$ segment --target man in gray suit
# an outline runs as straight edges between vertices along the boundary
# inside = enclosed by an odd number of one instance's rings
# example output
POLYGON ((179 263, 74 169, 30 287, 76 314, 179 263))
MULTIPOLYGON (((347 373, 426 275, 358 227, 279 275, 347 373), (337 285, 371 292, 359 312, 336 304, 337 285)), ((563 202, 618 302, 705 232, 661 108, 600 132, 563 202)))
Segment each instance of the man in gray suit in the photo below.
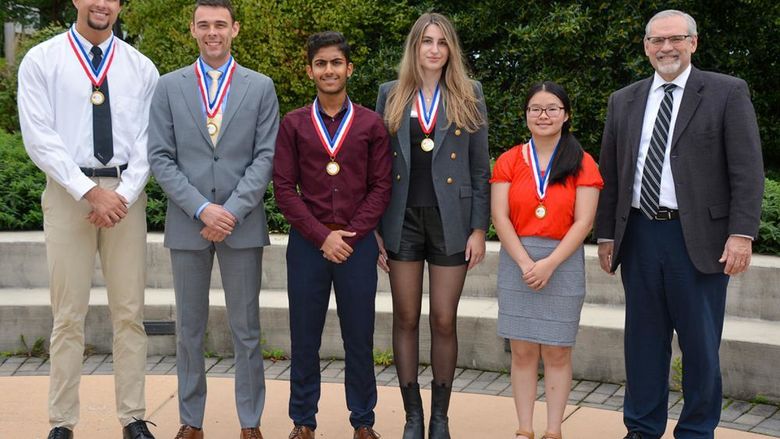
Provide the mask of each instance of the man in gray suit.
POLYGON ((242 438, 262 438, 259 429, 265 394, 263 363, 260 347, 259 296, 261 277, 262 247, 269 244, 262 196, 271 177, 273 156, 279 119, 278 104, 273 84, 268 77, 237 65, 230 54, 231 41, 240 31, 229 0, 198 0, 190 27, 200 49, 200 56, 194 64, 168 74, 161 78, 152 102, 149 133, 149 159, 152 173, 169 198, 165 230, 165 246, 170 249, 177 311, 177 362, 180 420, 182 425, 177 438, 202 438, 206 390, 203 344, 208 314, 210 276, 214 254, 218 256, 236 362, 235 392, 242 438))
POLYGON ((599 165, 605 182, 597 213, 595 233, 599 241, 599 258, 602 269, 613 274, 620 264, 626 298, 625 351, 627 386, 623 413, 629 439, 654 439, 663 436, 667 420, 668 378, 673 330, 677 333, 683 356, 683 380, 684 406, 674 433, 676 438, 712 438, 720 417, 722 392, 718 353, 724 317, 728 278, 749 268, 753 238, 757 237, 763 189, 763 169, 758 128, 746 83, 738 78, 696 69, 689 64, 698 44, 696 23, 690 15, 672 9, 658 13, 648 22, 643 46, 656 74, 616 92, 610 97, 599 165))

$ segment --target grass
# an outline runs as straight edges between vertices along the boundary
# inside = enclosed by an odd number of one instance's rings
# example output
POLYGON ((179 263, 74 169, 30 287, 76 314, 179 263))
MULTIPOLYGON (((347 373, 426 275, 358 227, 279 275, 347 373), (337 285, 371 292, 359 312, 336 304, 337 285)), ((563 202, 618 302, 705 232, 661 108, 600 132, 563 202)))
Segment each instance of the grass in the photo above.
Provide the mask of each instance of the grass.
POLYGON ((374 364, 378 366, 389 366, 393 364, 393 353, 391 349, 384 350, 376 349, 373 352, 373 356, 374 364))
POLYGON ((45 338, 40 337, 35 340, 32 346, 28 345, 24 335, 20 335, 20 343, 23 347, 16 351, 4 351, 0 352, 0 356, 6 357, 19 356, 27 357, 48 358, 48 353, 45 347, 45 338))

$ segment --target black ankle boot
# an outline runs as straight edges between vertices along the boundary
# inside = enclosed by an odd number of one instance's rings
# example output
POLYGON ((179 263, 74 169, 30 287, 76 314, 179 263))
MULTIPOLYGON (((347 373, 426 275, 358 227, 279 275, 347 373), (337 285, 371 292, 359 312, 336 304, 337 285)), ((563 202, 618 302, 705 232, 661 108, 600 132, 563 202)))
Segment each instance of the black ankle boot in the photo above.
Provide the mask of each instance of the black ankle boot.
POLYGON ((424 418, 423 409, 420 392, 420 387, 418 383, 410 383, 406 386, 401 386, 400 388, 404 406, 406 420, 402 439, 424 439, 424 418))
POLYGON ((450 439, 450 435, 448 425, 448 416, 447 416, 452 389, 451 384, 438 384, 432 381, 432 399, 431 416, 429 426, 429 439, 450 439))

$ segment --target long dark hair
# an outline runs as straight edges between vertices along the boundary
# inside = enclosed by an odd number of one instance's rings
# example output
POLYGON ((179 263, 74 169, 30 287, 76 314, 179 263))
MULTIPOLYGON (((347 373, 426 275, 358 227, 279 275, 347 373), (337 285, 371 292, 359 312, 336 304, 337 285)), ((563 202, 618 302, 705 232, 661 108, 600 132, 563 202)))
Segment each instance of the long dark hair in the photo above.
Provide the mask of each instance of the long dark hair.
POLYGON ((569 115, 569 119, 564 122, 562 127, 560 143, 552 164, 549 178, 551 184, 559 183, 564 185, 568 176, 575 176, 579 174, 584 153, 583 149, 581 145, 574 135, 570 133, 571 121, 571 102, 564 88, 556 83, 549 81, 534 83, 527 92, 523 108, 527 108, 529 102, 536 93, 544 91, 552 94, 559 98, 563 105, 565 113, 569 115))

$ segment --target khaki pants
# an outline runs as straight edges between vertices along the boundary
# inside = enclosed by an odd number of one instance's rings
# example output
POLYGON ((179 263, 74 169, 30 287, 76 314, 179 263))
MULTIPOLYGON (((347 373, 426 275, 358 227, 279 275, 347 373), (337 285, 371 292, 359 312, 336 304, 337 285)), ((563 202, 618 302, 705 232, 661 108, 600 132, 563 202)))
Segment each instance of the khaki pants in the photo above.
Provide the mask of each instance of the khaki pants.
MULTIPOLYGON (((49 178, 42 199, 53 318, 50 352, 51 364, 49 398, 49 416, 51 426, 73 429, 79 418, 79 387, 84 351, 84 329, 95 262, 95 254, 99 254, 108 293, 108 300, 113 329, 113 358, 117 415, 123 426, 145 416, 145 399, 144 392, 147 340, 143 324, 146 240, 146 224, 145 217, 146 195, 142 194, 130 208, 127 216, 113 228, 97 228, 85 220, 91 209, 86 200, 75 201, 62 186, 49 178)), ((118 178, 92 178, 101 188, 114 189, 120 183, 118 178)))

